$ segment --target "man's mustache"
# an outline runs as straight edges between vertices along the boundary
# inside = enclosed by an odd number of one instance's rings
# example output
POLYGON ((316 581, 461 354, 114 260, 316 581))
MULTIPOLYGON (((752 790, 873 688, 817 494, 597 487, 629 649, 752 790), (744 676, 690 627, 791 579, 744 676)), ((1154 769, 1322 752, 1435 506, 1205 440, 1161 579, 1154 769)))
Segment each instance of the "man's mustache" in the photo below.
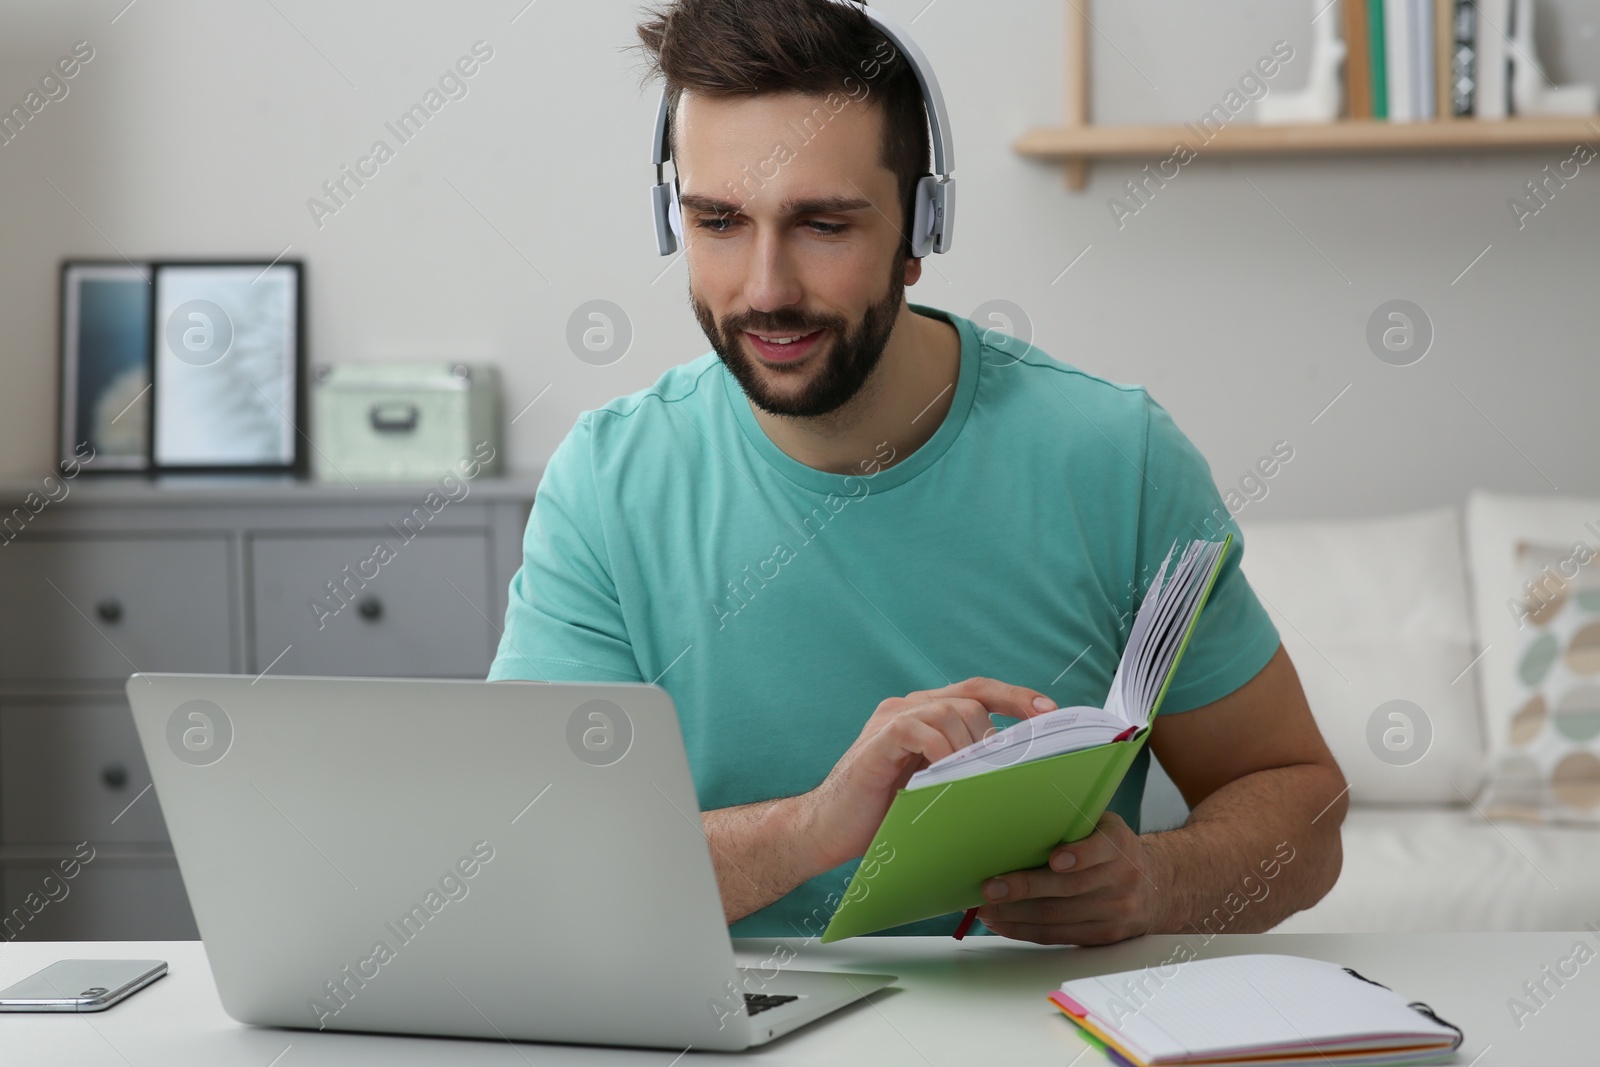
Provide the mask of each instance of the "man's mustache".
POLYGON ((780 336, 792 334, 806 334, 833 327, 834 323, 824 323, 797 321, 770 323, 753 323, 747 320, 737 320, 729 323, 726 327, 730 333, 746 332, 762 336, 780 336))

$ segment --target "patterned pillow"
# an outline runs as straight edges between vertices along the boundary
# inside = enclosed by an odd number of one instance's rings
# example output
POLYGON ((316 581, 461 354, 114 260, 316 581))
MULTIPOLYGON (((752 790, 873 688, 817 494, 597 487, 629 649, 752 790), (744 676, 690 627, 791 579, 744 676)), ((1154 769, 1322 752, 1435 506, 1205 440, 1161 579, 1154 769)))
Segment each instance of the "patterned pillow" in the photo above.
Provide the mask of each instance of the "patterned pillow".
POLYGON ((1600 560, 1582 541, 1563 548, 1520 541, 1515 548, 1521 585, 1505 606, 1517 623, 1514 677, 1517 694, 1483 803, 1485 814, 1496 817, 1600 826, 1600 560))

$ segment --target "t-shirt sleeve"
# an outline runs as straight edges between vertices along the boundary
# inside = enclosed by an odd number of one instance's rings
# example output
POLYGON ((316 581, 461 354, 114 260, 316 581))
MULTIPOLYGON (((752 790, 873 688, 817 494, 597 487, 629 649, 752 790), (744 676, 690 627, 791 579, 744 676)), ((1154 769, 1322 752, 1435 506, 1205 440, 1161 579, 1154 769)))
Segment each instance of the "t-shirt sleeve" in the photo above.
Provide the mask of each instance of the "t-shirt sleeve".
POLYGON ((1217 490, 1207 461, 1172 419, 1166 409, 1146 394, 1147 420, 1138 536, 1136 585, 1142 598, 1174 543, 1178 543, 1173 561, 1191 539, 1221 540, 1231 531, 1233 541, 1158 712, 1171 715, 1198 708, 1230 694, 1255 676, 1274 655, 1281 638, 1240 568, 1245 546, 1239 529, 1217 490))
POLYGON ((642 681, 609 566, 591 458, 592 424, 587 413, 555 450, 540 481, 523 540, 523 562, 510 584, 505 628, 487 680, 590 681, 642 681))

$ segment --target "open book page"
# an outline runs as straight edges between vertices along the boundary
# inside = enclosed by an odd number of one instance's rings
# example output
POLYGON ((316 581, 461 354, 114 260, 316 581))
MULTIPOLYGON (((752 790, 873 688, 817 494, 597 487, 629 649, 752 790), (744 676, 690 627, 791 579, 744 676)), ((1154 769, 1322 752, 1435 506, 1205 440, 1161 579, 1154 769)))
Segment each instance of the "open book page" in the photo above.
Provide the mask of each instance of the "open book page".
MULTIPOLYGON (((1196 541, 1191 542, 1180 559, 1171 582, 1162 582, 1156 595, 1147 594, 1138 614, 1142 617, 1150 611, 1150 624, 1142 629, 1137 621, 1112 688, 1121 694, 1119 709, 1130 722, 1144 724, 1149 722, 1162 689, 1165 685, 1193 622, 1208 584, 1217 567, 1225 542, 1196 541)), ((1167 568, 1164 562, 1158 581, 1167 568)))
POLYGON ((1135 619, 1126 645, 1110 686, 1106 706, 1131 723, 1133 717, 1129 712, 1130 705, 1136 707, 1138 702, 1130 687, 1133 674, 1150 670, 1150 630, 1156 626, 1160 611, 1164 603, 1170 608, 1170 593, 1164 601, 1162 591, 1170 586, 1166 579, 1175 544, 1169 551, 1145 595, 1135 619))
POLYGON ((968 746, 914 774, 907 785, 908 790, 937 785, 979 773, 1107 743, 1128 729, 1130 724, 1105 709, 1083 706, 1055 710, 1024 720, 968 746))
POLYGON ((1168 553, 1141 604, 1111 684, 1105 708, 1081 707, 1063 708, 1023 720, 928 766, 911 777, 906 789, 923 788, 1022 763, 1109 743, 1133 728, 1145 726, 1197 613, 1226 542, 1191 541, 1174 563, 1175 544, 1168 553))

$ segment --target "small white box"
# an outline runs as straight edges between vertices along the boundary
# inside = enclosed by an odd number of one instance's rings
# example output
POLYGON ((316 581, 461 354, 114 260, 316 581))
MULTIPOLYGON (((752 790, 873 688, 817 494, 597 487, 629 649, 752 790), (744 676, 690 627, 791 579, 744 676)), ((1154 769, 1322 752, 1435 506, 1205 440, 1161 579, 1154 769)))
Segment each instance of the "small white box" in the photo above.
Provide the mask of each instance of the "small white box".
POLYGON ((499 371, 492 365, 430 362, 321 365, 316 370, 313 390, 314 470, 319 481, 430 480, 451 472, 459 473, 462 462, 470 460, 481 465, 481 475, 500 473, 499 371))

